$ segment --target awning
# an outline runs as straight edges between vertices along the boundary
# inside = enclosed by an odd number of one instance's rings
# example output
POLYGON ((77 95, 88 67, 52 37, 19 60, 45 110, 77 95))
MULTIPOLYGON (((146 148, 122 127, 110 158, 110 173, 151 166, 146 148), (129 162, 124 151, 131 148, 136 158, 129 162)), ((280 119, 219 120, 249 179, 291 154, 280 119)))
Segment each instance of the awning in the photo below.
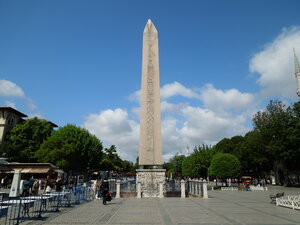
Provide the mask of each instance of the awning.
POLYGON ((29 173, 32 168, 23 168, 21 172, 22 173, 29 173))
POLYGON ((29 173, 48 173, 50 169, 51 168, 31 168, 29 173))
POLYGON ((6 173, 15 173, 15 170, 20 170, 22 174, 23 173, 49 173, 47 172, 51 169, 49 168, 22 168, 24 169, 20 168, 15 168, 15 169, 10 171, 6 171, 6 173))

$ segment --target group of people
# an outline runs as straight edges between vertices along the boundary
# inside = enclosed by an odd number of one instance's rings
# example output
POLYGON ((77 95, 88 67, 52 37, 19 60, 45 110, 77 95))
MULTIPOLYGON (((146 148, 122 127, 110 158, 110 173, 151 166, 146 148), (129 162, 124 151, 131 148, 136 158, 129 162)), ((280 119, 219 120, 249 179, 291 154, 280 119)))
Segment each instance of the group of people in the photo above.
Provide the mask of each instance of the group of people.
MULTIPOLYGON (((40 192, 38 191, 43 191, 44 193, 48 193, 52 191, 53 189, 57 192, 63 191, 63 187, 64 183, 61 177, 59 175, 55 181, 55 182, 51 179, 50 175, 48 175, 45 182, 43 182, 43 189, 42 186, 42 181, 37 179, 34 179, 33 176, 29 176, 27 173, 24 178, 21 182, 21 190, 22 188, 21 196, 27 196, 32 194, 36 195, 40 192)), ((95 195, 95 199, 102 199, 103 204, 106 205, 107 201, 110 201, 111 195, 110 197, 109 188, 109 182, 105 179, 101 179, 101 177, 98 177, 93 183, 92 187, 95 195)), ((70 180, 70 182, 69 187, 73 187, 70 180)))
POLYGON ((95 196, 95 199, 101 199, 102 197, 103 203, 105 206, 107 201, 108 200, 110 199, 107 199, 111 196, 108 195, 109 191, 109 184, 107 180, 106 179, 102 180, 101 178, 97 178, 94 182, 93 184, 93 188, 95 196))
MULTIPOLYGON (((21 180, 21 187, 22 193, 21 191, 21 196, 36 195, 42 190, 42 180, 40 179, 36 179, 32 176, 30 176, 26 174, 24 180, 21 180)), ((60 192, 58 191, 62 191, 63 185, 62 177, 58 176, 54 183, 52 180, 49 174, 46 179, 45 186, 44 184, 43 192, 48 193, 52 191, 52 188, 55 188, 55 191, 60 192)))

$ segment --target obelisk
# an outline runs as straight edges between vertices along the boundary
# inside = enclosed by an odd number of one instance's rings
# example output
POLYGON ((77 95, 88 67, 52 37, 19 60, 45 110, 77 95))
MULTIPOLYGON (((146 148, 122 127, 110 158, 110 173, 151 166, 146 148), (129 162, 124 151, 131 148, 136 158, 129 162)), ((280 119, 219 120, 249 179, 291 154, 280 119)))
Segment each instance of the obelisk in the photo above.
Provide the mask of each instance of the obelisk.
POLYGON ((141 184, 142 197, 157 197, 160 195, 159 190, 159 183, 164 182, 165 176, 165 170, 161 168, 163 163, 162 158, 162 140, 161 136, 160 105, 160 83, 159 62, 158 33, 152 21, 149 19, 145 27, 143 35, 142 71, 141 94, 140 128, 139 162, 139 168, 137 171, 137 181, 141 184))

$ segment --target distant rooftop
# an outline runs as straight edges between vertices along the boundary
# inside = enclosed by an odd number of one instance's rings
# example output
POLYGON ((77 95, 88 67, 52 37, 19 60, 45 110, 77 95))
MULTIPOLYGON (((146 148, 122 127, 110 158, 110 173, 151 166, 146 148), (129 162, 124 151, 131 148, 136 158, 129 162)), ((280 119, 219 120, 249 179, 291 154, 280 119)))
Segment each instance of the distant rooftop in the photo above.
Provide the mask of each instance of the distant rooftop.
POLYGON ((21 117, 28 117, 28 116, 11 107, 5 106, 0 106, 0 110, 5 110, 10 111, 16 114, 21 117))
POLYGON ((57 127, 59 126, 54 123, 48 120, 39 118, 37 119, 50 123, 53 127, 57 127))
MULTIPOLYGON (((0 106, 0 111, 2 110, 6 110, 12 112, 16 114, 20 117, 28 117, 28 116, 11 107, 7 106, 0 106)), ((45 121, 49 123, 54 127, 58 127, 58 125, 48 120, 40 118, 37 119, 44 121, 45 121)), ((21 121, 26 121, 22 119, 21 119, 21 121)))

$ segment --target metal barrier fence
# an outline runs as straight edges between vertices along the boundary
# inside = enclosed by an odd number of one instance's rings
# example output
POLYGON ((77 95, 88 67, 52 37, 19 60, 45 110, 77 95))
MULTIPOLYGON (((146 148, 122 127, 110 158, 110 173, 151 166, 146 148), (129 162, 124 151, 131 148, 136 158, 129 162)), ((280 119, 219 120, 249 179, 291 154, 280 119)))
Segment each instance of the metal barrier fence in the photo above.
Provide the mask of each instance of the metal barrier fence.
POLYGON ((167 193, 170 192, 179 192, 177 193, 181 192, 181 181, 179 180, 166 180, 165 183, 165 190, 167 193))
POLYGON ((120 192, 123 193, 136 193, 136 181, 134 180, 124 180, 126 181, 121 181, 120 186, 120 192))
POLYGON ((184 185, 184 190, 180 190, 182 189, 182 184, 181 180, 175 179, 177 180, 172 180, 166 179, 164 185, 164 195, 167 197, 180 197, 182 191, 186 194, 184 195, 188 195, 188 182, 185 182, 184 185))
POLYGON ((115 196, 116 190, 116 180, 114 179, 110 179, 108 180, 109 186, 109 190, 113 196, 115 196))
POLYGON ((0 225, 17 225, 23 221, 28 220, 38 219, 42 218, 44 213, 59 212, 61 207, 70 207, 71 205, 78 204, 92 200, 94 196, 92 189, 89 187, 78 186, 68 191, 57 192, 53 192, 37 195, 28 196, 24 197, 12 198, 2 198, 0 201, 0 225))

